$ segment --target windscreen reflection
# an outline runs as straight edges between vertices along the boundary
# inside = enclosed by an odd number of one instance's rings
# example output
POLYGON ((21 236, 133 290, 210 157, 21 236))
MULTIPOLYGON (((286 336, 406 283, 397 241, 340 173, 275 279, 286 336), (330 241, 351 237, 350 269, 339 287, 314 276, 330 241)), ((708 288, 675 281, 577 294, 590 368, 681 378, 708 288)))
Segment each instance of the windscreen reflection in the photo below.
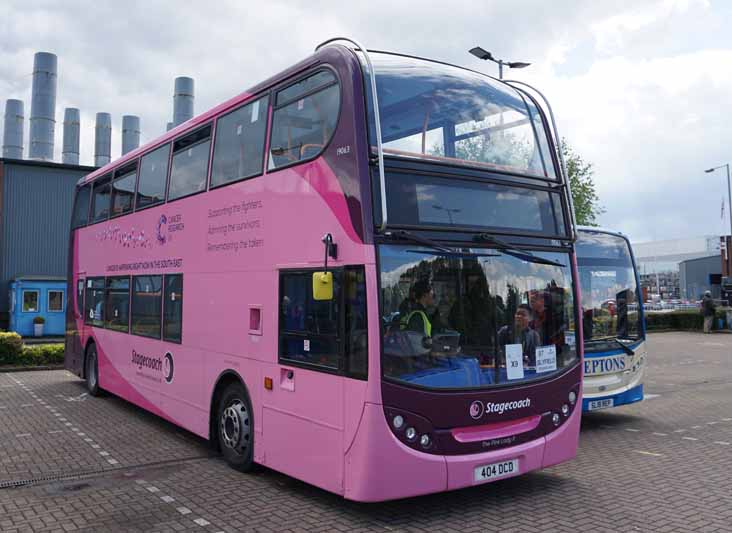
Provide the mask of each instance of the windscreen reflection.
MULTIPOLYGON (((527 174, 554 179, 556 176, 541 114, 534 104, 515 89, 487 76, 453 66, 415 58, 373 52, 371 56, 376 76, 384 154, 426 159, 527 174)), ((375 124, 369 84, 365 84, 369 96, 370 136, 373 144, 375 137, 375 124)))
POLYGON ((518 383, 542 378, 560 371, 576 361, 573 302, 569 256, 561 253, 533 252, 537 256, 560 263, 565 266, 551 266, 524 261, 492 249, 472 249, 453 254, 415 245, 383 245, 379 248, 383 329, 384 333, 382 363, 384 376, 408 384, 437 389, 476 388, 508 383, 518 383))

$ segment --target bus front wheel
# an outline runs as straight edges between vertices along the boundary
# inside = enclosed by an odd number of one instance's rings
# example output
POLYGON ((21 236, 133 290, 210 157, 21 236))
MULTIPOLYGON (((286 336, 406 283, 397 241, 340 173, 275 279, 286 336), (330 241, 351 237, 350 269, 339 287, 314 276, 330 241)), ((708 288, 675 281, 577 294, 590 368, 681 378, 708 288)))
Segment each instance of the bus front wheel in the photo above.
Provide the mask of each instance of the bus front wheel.
POLYGON ((253 425, 251 404, 245 389, 241 383, 231 383, 225 388, 217 409, 217 423, 218 437, 222 454, 229 465, 238 470, 244 472, 252 470, 253 464, 253 425))
POLYGON ((86 385, 90 395, 95 397, 101 395, 101 390, 99 386, 98 353, 97 352, 96 345, 92 343, 88 348, 85 363, 85 369, 86 385))

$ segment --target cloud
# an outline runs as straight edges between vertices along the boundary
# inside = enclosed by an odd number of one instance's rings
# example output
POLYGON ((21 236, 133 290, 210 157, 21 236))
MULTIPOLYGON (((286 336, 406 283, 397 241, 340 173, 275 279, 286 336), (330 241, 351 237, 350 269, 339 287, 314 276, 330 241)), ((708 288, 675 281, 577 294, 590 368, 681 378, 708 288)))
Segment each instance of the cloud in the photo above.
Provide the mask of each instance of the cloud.
POLYGON ((62 109, 69 105, 82 110, 81 161, 92 163, 94 113, 107 110, 113 117, 113 158, 120 154, 122 114, 141 115, 143 143, 162 133, 172 114, 173 77, 183 74, 196 78, 196 112, 201 113, 309 55, 318 42, 337 35, 356 36, 368 46, 441 59, 496 74, 495 65, 477 60, 465 52, 477 43, 506 59, 533 62, 530 68, 509 73, 537 85, 550 97, 563 133, 579 153, 595 164, 595 177, 606 213, 600 221, 643 239, 715 233, 720 230, 719 207, 723 176, 701 174, 702 168, 726 162, 730 156, 725 144, 731 132, 725 117, 730 116, 730 48, 724 23, 732 8, 699 0, 668 1, 554 2, 531 0, 497 2, 451 1, 398 2, 379 0, 351 5, 329 0, 184 3, 165 0, 116 2, 6 0, 0 4, 0 19, 7 21, 0 36, 0 99, 23 98, 29 119, 32 58, 35 50, 53 51, 59 56, 56 151, 60 161, 62 109))

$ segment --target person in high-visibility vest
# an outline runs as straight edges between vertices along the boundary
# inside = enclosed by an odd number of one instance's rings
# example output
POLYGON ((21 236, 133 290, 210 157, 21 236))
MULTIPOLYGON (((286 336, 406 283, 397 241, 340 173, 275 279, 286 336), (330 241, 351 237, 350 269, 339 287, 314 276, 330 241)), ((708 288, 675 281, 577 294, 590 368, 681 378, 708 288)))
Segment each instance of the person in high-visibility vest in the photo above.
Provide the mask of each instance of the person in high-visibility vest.
POLYGON ((422 280, 415 283, 411 290, 414 296, 414 301, 406 313, 400 319, 400 329, 414 331, 423 333, 425 337, 431 337, 433 325, 427 313, 427 309, 433 306, 434 302, 434 292, 432 287, 427 280, 422 280))

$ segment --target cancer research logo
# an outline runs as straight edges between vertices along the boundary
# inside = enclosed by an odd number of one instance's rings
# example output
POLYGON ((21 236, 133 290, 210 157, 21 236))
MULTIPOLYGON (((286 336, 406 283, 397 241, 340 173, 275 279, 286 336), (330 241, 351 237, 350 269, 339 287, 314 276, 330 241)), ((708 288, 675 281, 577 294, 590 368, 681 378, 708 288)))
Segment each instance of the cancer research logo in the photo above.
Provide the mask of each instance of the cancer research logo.
POLYGON ((164 378, 167 383, 171 383, 173 379, 174 370, 174 366, 173 357, 171 352, 167 352, 164 357, 164 378))
POLYGON ((470 406, 469 413, 470 411, 470 416, 474 419, 479 419, 483 416, 484 412, 484 406, 483 402, 479 401, 474 401, 470 406))
POLYGON ((157 239, 158 243, 162 245, 166 243, 167 239, 166 229, 167 223, 167 218, 165 214, 162 214, 159 219, 157 227, 157 239))

